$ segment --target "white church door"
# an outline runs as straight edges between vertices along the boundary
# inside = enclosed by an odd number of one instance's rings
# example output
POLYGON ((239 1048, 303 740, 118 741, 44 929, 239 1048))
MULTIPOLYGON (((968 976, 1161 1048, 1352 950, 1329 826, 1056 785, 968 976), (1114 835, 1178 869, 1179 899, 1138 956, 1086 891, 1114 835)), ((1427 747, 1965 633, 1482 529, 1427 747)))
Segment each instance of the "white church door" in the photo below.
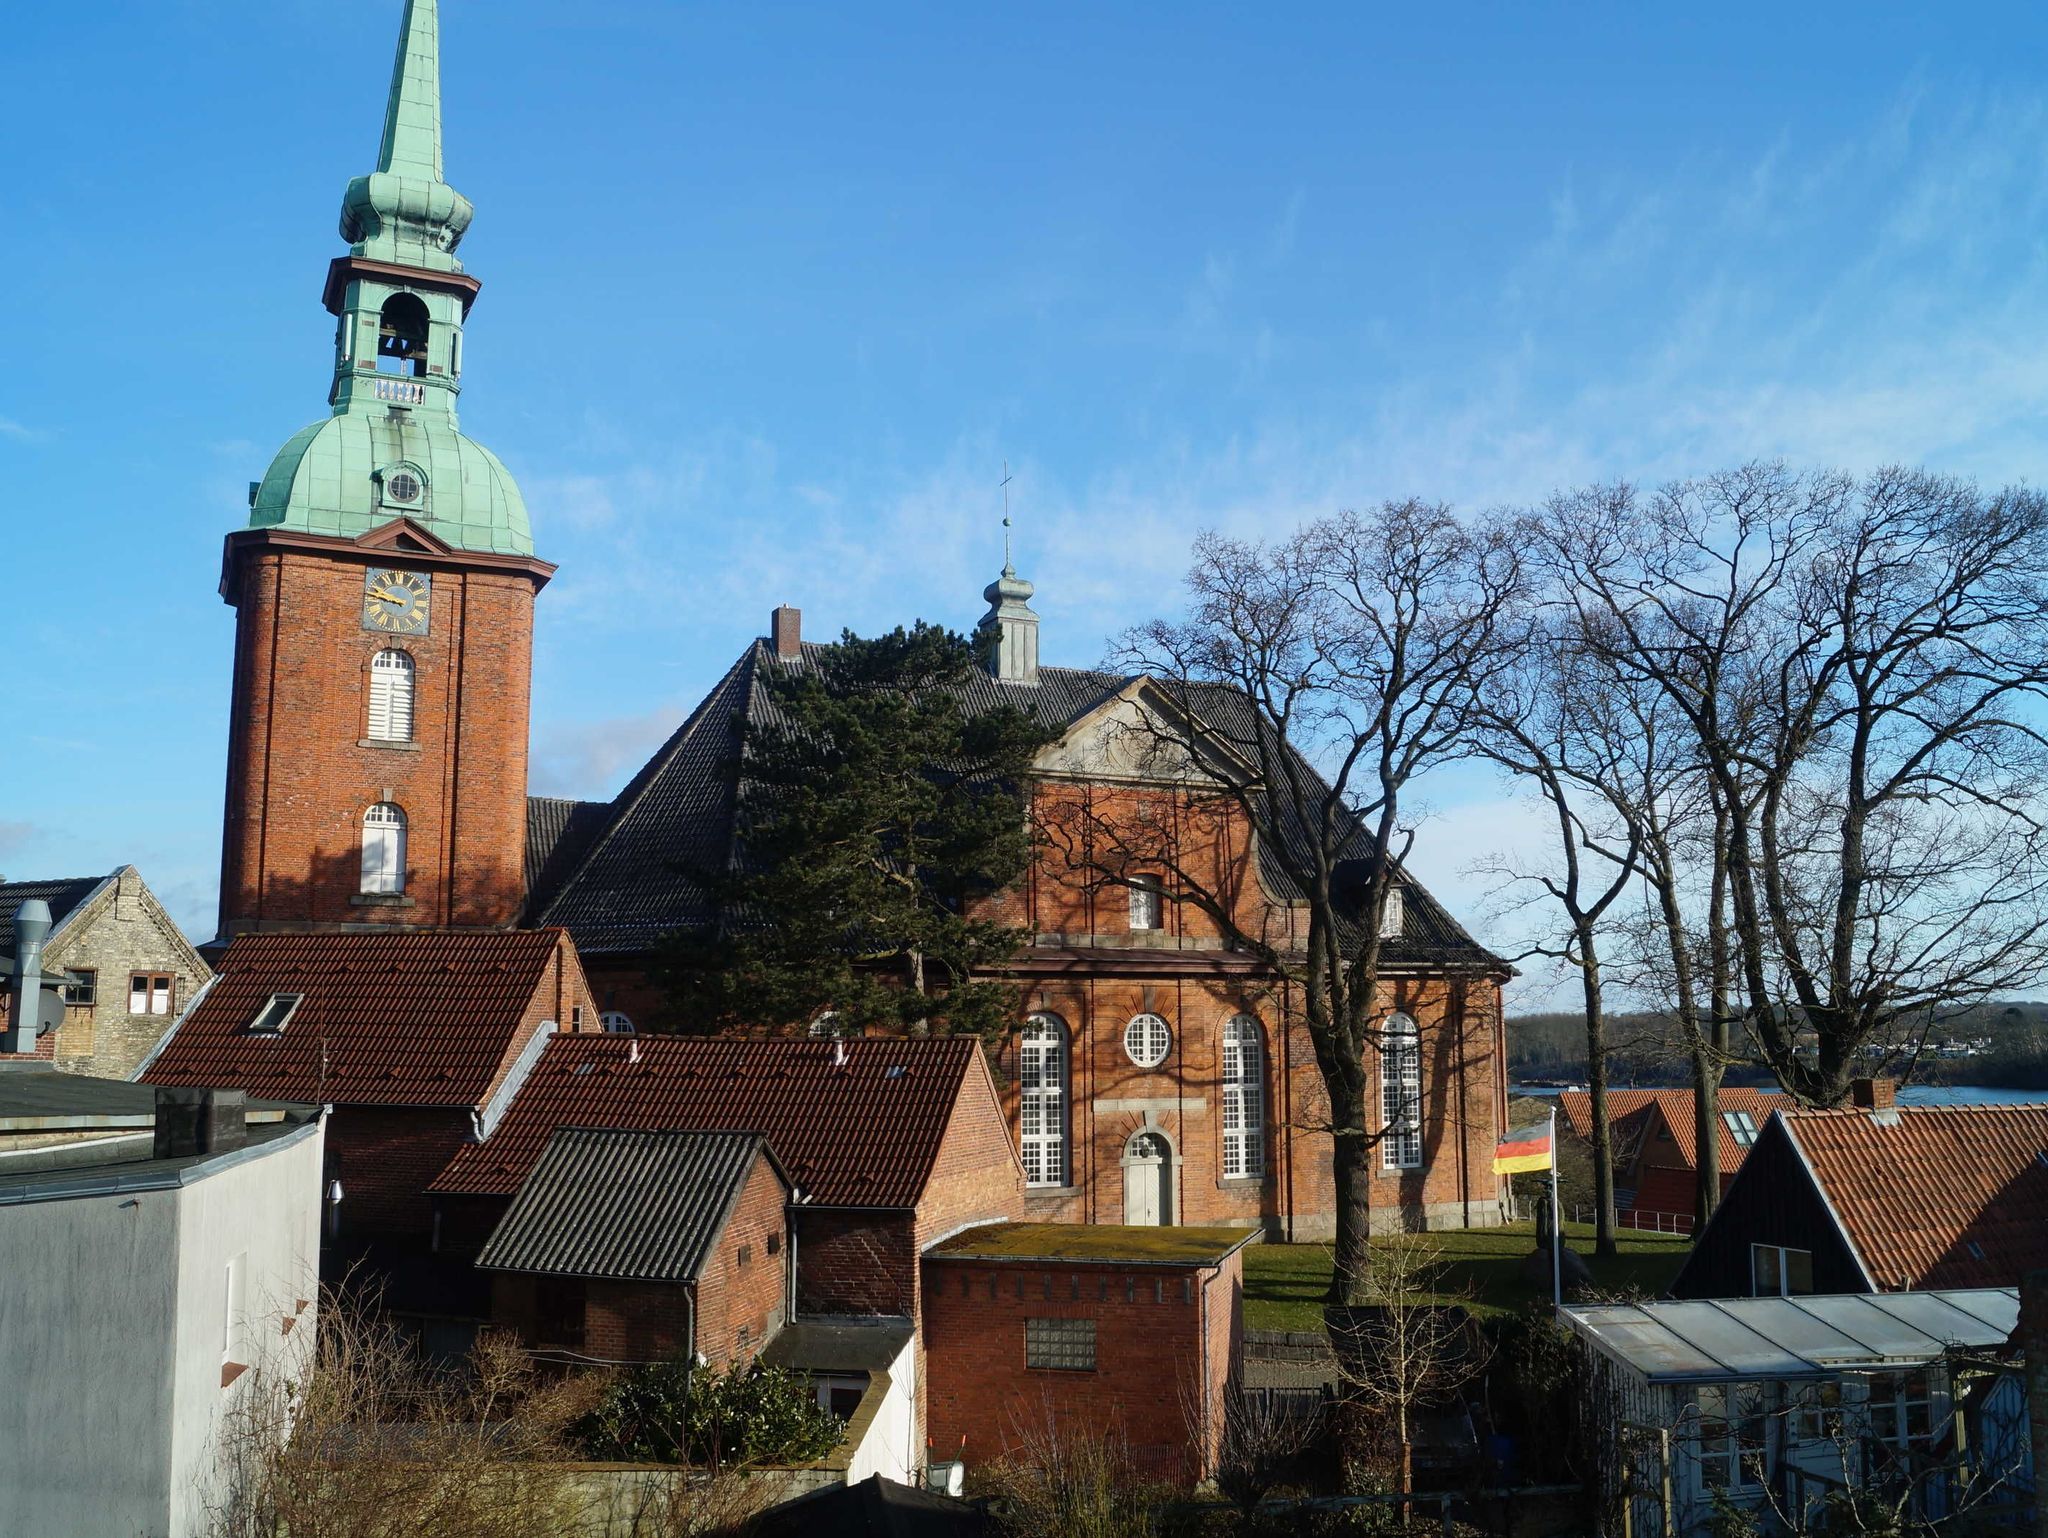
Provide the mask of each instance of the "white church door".
POLYGON ((1129 1225, 1167 1225, 1173 1221, 1171 1147, 1164 1135, 1146 1130, 1135 1135, 1127 1143, 1124 1158, 1124 1222, 1129 1225))

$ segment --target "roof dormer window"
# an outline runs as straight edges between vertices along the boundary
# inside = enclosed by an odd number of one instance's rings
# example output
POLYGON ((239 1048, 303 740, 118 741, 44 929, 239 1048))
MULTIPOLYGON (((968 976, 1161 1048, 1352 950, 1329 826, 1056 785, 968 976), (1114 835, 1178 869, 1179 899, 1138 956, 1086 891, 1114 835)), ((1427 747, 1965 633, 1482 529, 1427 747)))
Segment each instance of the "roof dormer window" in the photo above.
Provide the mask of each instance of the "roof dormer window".
POLYGON ((277 993, 272 995, 247 1027, 248 1034, 280 1034, 303 1001, 304 995, 300 993, 277 993))

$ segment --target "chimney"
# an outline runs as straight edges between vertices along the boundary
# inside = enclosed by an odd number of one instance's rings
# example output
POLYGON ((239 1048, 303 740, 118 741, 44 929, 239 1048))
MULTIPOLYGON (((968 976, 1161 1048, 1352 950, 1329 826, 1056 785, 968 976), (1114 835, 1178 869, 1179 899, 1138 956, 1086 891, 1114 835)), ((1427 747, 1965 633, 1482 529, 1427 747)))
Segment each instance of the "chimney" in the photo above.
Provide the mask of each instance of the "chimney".
POLYGON ((1851 1102, 1854 1107, 1865 1110, 1882 1111, 1894 1109, 1896 1102, 1896 1081, 1888 1077, 1853 1079, 1851 1085, 1851 1102))
POLYGON ((244 1091, 180 1086, 158 1086, 155 1092, 154 1157, 175 1158, 231 1151, 247 1145, 247 1105, 244 1091))
POLYGON ((773 610, 771 616, 770 636, 776 657, 785 660, 797 660, 801 654, 801 614, 798 608, 782 604, 773 610))

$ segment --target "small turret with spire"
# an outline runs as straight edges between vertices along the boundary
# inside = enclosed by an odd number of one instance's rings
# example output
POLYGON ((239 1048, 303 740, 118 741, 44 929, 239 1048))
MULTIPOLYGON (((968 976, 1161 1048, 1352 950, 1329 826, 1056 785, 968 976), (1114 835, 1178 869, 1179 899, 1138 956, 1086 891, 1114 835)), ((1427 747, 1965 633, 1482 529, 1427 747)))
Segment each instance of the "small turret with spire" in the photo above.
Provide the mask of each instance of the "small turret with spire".
POLYGON ((1016 573, 1013 560, 1007 490, 1010 478, 1005 464, 1003 485, 1005 496, 1004 528, 1005 558, 1001 576, 984 589, 984 598, 992 605, 977 627, 977 636, 987 670, 1000 682, 1035 686, 1039 680, 1038 615, 1028 606, 1035 587, 1016 573))

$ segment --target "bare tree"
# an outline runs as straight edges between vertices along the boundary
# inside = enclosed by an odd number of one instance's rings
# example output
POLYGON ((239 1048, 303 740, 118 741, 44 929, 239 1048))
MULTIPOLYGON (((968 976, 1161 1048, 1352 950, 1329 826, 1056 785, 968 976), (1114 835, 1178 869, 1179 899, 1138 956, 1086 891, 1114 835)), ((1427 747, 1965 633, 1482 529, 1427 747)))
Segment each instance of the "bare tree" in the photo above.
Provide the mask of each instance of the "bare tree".
POLYGON ((1218 1494, 1233 1507, 1239 1533, 1252 1538, 1262 1530, 1260 1503, 1300 1467, 1303 1457, 1316 1443, 1323 1427, 1319 1411, 1274 1394, 1251 1391, 1234 1382, 1226 1389, 1220 1408, 1220 1421, 1204 1412, 1200 1394, 1185 1394, 1182 1413, 1194 1445, 1215 1444, 1216 1452, 1212 1479, 1218 1494))
POLYGON ((1403 1498, 1413 1491, 1413 1450, 1418 1416, 1451 1403, 1459 1390, 1484 1372, 1491 1354, 1485 1334, 1477 1329, 1465 1305, 1470 1295, 1444 1287, 1445 1259, 1441 1243, 1428 1234, 1404 1230, 1382 1236, 1373 1247, 1370 1265, 1371 1301, 1349 1310, 1332 1328, 1338 1374, 1348 1396, 1384 1421, 1392 1440, 1395 1490, 1403 1498))
POLYGON ((1563 934, 1556 942, 1537 942, 1530 952, 1560 962, 1578 977, 1584 1013, 1598 1255, 1617 1254, 1613 1145, 1607 1099, 1609 1059, 1600 940, 1606 915, 1632 891, 1640 875, 1643 823, 1626 788, 1636 779, 1630 768, 1643 751, 1642 723, 1609 692, 1610 674, 1578 644, 1569 625, 1552 620, 1532 633, 1522 667, 1479 703, 1480 744, 1488 757, 1535 786, 1549 813, 1555 839, 1550 864, 1515 876, 1532 883, 1562 911, 1563 934))
POLYGON ((1318 521, 1281 540, 1261 544, 1205 535, 1197 544, 1186 620, 1148 624, 1123 637, 1113 664, 1151 679, 1163 706, 1129 723, 1154 780, 1179 786, 1171 797, 1088 796, 1059 802, 1043 830, 1075 867, 1111 884, 1131 882, 1136 872, 1164 872, 1169 899, 1205 913, 1228 945, 1255 958, 1306 1030, 1327 1096, 1335 1197, 1334 1303, 1365 1296, 1373 1151, 1384 1132, 1367 1110, 1391 1002, 1382 982, 1390 894, 1413 834, 1404 820, 1404 794, 1420 772, 1474 754, 1473 705, 1508 667, 1522 574, 1514 543, 1497 523, 1464 524, 1442 505, 1406 502, 1318 521), (1287 901, 1266 902, 1262 882, 1278 879, 1287 901))
MULTIPOLYGON (((1550 591, 1619 678, 1652 687, 1683 727, 1694 768, 1692 809, 1711 831, 1692 851, 1667 838, 1672 880, 1654 883, 1676 978, 1675 1007, 1695 1012, 1703 1065, 1727 1061, 1737 1030, 1788 1091, 1807 1104, 1837 1104, 1862 1063, 1911 1066, 1929 1025, 2038 976, 2048 959, 2048 851, 2040 818, 2045 770, 2040 715, 2048 678, 2048 504, 2030 490, 1984 495, 1967 483, 1914 471, 1888 470, 1864 480, 1754 465, 1646 495, 1622 485, 1561 497, 1528 524, 1550 591)), ((1700 1152, 1712 1151, 1711 1081, 1701 1083, 1700 1152)))

